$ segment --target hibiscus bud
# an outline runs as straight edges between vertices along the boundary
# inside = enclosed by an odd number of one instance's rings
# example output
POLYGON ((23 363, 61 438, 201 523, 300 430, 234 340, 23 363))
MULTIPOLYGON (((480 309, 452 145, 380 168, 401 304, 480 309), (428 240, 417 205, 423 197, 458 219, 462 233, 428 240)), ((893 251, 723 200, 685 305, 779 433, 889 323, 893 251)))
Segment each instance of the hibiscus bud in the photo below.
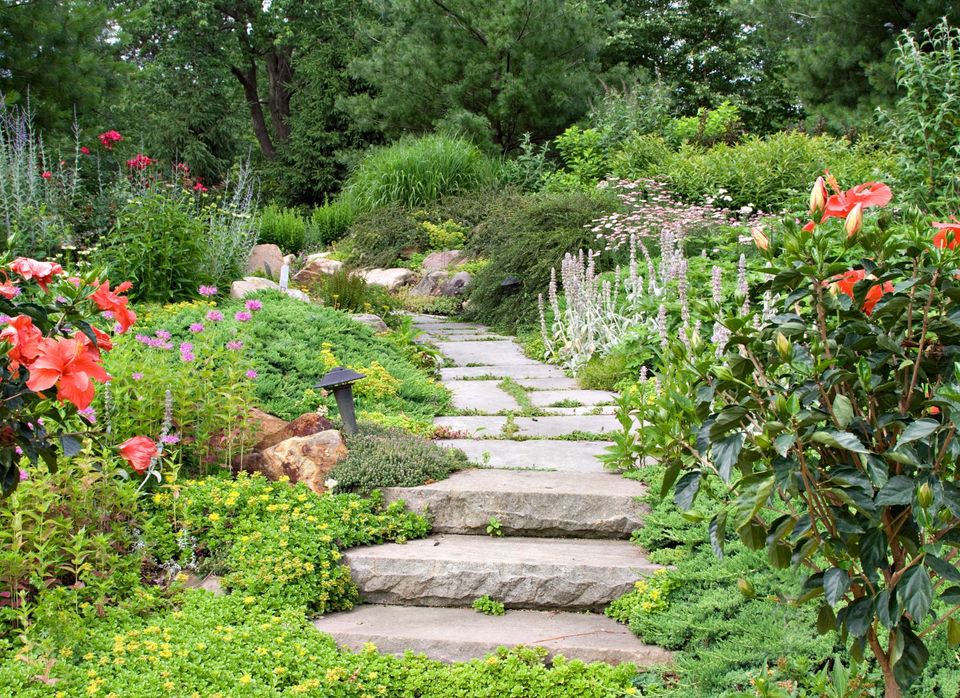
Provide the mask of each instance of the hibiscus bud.
POLYGON ((753 227, 751 230, 751 234, 756 245, 760 250, 765 251, 769 250, 769 241, 767 237, 763 232, 762 227, 753 227))
POLYGON ((863 204, 857 203, 847 216, 845 222, 845 229, 849 239, 858 233, 862 227, 863 220, 862 205, 863 204))
POLYGON ((933 503, 934 497, 932 489, 928 483, 924 483, 918 488, 917 495, 917 501, 922 508, 926 509, 933 503))
POLYGON ((823 176, 818 177, 811 191, 809 202, 810 206, 809 211, 811 218, 817 213, 823 210, 826 204, 828 194, 823 176))
POLYGON ((751 582, 743 578, 739 578, 737 582, 737 586, 741 594, 746 598, 751 599, 755 597, 756 595, 755 589, 751 582))
POLYGON ((781 358, 785 361, 790 361, 793 353, 792 344, 781 332, 777 332, 775 340, 777 350, 781 358))

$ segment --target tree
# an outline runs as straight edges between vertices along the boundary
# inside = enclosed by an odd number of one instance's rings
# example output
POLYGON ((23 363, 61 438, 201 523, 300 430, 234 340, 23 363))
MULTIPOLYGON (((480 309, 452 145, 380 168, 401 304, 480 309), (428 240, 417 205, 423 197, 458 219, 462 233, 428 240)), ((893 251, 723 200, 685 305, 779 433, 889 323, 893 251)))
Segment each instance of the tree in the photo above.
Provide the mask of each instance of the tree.
POLYGON ((50 134, 68 131, 75 115, 85 116, 95 111, 117 86, 116 73, 121 67, 107 38, 111 16, 106 3, 92 0, 70 0, 62 3, 54 0, 12 1, 0 2, 0 93, 8 104, 26 105, 28 101, 37 128, 50 134))
POLYGON ((373 95, 350 99, 354 117, 380 124, 390 134, 444 128, 467 133, 479 140, 487 140, 506 152, 516 147, 525 132, 539 140, 557 134, 586 111, 589 99, 599 88, 597 53, 600 46, 605 11, 594 3, 577 0, 503 0, 494 3, 481 0, 372 0, 368 3, 376 18, 364 24, 370 43, 370 53, 353 61, 352 72, 373 87, 373 95))
POLYGON ((749 11, 763 29, 769 43, 782 46, 791 67, 785 75, 808 111, 821 116, 836 127, 849 127, 869 119, 875 107, 892 104, 896 95, 894 57, 891 52, 900 33, 906 29, 918 34, 934 26, 944 16, 954 25, 960 23, 960 3, 941 0, 920 0, 885 2, 870 0, 746 0, 749 11))
POLYGON ((798 115, 797 100, 784 86, 782 76, 785 66, 782 56, 775 46, 766 42, 758 30, 731 0, 616 0, 610 4, 618 13, 618 19, 602 53, 605 68, 615 70, 618 66, 642 71, 673 87, 676 107, 682 115, 695 115, 700 108, 713 108, 728 100, 740 109, 745 124, 750 130, 767 131, 798 115))

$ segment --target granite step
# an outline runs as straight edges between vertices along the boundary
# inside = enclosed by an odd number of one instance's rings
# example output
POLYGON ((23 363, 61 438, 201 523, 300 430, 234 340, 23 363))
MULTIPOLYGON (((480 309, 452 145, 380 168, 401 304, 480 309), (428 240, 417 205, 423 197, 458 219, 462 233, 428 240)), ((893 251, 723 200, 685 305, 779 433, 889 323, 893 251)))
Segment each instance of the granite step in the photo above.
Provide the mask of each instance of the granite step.
POLYGON ((627 627, 601 615, 568 612, 510 611, 502 616, 488 616, 466 608, 362 605, 349 612, 327 615, 313 622, 317 629, 332 636, 338 645, 358 651, 371 642, 383 653, 401 655, 406 651, 422 653, 433 659, 446 662, 462 662, 485 657, 501 647, 544 647, 551 657, 557 655, 586 662, 631 663, 641 667, 672 663, 671 653, 661 648, 643 644, 627 627))
POLYGON ((494 517, 500 522, 502 534, 508 536, 628 539, 633 531, 642 526, 643 515, 649 510, 637 500, 647 492, 643 484, 609 473, 583 473, 481 469, 462 471, 445 480, 417 487, 406 488, 396 487, 382 490, 387 501, 404 500, 410 510, 427 513, 431 521, 433 533, 484 535, 490 518, 494 517))
POLYGON ((513 440, 479 439, 446 439, 435 441, 438 445, 462 450, 471 462, 482 467, 498 469, 547 470, 582 473, 604 473, 605 469, 598 459, 613 443, 605 441, 513 440))
MULTIPOLYGON (((576 433, 603 434, 619 431, 621 427, 616 417, 610 414, 603 415, 551 415, 536 417, 515 417, 514 422, 516 429, 515 436, 535 438, 557 438, 569 436, 576 433)), ((433 420, 435 425, 467 436, 493 438, 501 438, 508 419, 501 416, 463 415, 438 417, 433 420)))
POLYGON ((454 380, 474 379, 480 377, 490 376, 498 378, 529 379, 552 378, 564 378, 565 374, 557 367, 539 363, 526 361, 513 364, 505 364, 489 365, 488 361, 482 365, 449 367, 440 369, 441 378, 444 382, 454 380))
POLYGON ((612 601, 633 589, 635 581, 660 568, 647 560, 637 547, 626 541, 458 535, 440 535, 402 543, 348 549, 343 557, 364 601, 379 604, 454 607, 469 607, 476 598, 486 595, 510 608, 582 610, 600 610, 612 601))

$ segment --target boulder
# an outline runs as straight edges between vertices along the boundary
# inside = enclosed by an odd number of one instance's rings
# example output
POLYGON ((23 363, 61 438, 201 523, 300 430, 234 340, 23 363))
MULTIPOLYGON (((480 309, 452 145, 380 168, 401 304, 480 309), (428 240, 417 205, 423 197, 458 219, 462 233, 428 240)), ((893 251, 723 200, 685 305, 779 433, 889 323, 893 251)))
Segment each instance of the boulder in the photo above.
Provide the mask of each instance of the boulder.
POLYGON ((287 426, 287 422, 280 418, 265 412, 256 408, 251 408, 248 413, 248 424, 254 428, 254 438, 261 440, 265 437, 275 433, 287 426))
POLYGON ((308 285, 315 283, 323 277, 323 276, 333 274, 341 270, 344 266, 342 262, 317 255, 311 255, 303 268, 294 275, 293 279, 298 283, 308 285))
POLYGON ((369 284, 381 286, 385 288, 389 291, 394 291, 410 282, 414 275, 412 270, 404 268, 400 268, 382 269, 376 268, 359 272, 360 274, 369 284))
POLYGON ((282 423, 280 428, 270 432, 264 432, 254 447, 254 451, 263 451, 289 438, 310 436, 320 432, 334 429, 333 423, 325 417, 315 412, 303 414, 289 423, 282 423))
POLYGON ((441 285, 440 290, 440 295, 451 297, 461 295, 466 287, 470 282, 472 277, 468 272, 462 271, 455 274, 441 285))
POLYGON ((427 297, 439 295, 441 286, 447 279, 449 275, 444 271, 431 271, 426 273, 417 284, 408 292, 412 296, 427 297))
POLYGON ((326 491, 324 483, 333 467, 348 455, 344 440, 338 431, 331 429, 308 436, 288 438, 261 452, 257 469, 271 479, 278 479, 283 476, 287 476, 291 482, 301 482, 318 494, 326 491))
POLYGON ((377 333, 389 331, 389 328, 380 316, 373 314, 356 314, 351 316, 353 320, 360 323, 368 326, 377 333))
POLYGON ((274 290, 283 292, 292 297, 305 302, 310 302, 309 296, 305 293, 297 289, 281 289, 278 283, 268 279, 252 276, 247 276, 240 280, 234 281, 231 286, 231 298, 240 299, 252 293, 262 290, 274 290))
POLYGON ((284 263, 284 258, 279 246, 272 244, 261 244, 253 247, 248 259, 247 270, 248 274, 264 273, 274 279, 279 278, 280 270, 284 263))
POLYGON ((432 252, 425 257, 422 263, 422 268, 424 272, 435 271, 444 271, 463 262, 466 256, 459 250, 447 250, 443 251, 432 252))

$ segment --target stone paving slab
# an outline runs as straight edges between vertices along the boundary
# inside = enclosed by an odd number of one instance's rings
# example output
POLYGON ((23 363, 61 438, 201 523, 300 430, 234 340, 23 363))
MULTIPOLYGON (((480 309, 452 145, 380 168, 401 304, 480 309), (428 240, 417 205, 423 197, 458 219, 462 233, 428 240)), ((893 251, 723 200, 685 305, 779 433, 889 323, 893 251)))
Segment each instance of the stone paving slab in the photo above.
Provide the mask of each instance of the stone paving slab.
POLYGON ((477 342, 504 341, 512 341, 510 337, 495 334, 485 333, 441 333, 440 332, 427 334, 435 341, 477 342))
POLYGON ((589 390, 575 389, 573 390, 544 390, 531 393, 530 398, 534 405, 541 407, 547 407, 560 402, 570 400, 578 402, 582 405, 603 405, 613 403, 616 397, 614 393, 600 390, 589 390))
POLYGON ((551 407, 537 408, 547 415, 564 415, 568 416, 585 415, 612 415, 616 414, 616 405, 599 405, 595 406, 569 407, 555 408, 551 407))
POLYGON ((434 425, 471 436, 494 438, 499 438, 507 421, 507 417, 497 416, 464 415, 466 416, 449 416, 434 418, 434 425))
POLYGON ((648 509, 637 500, 647 493, 644 484, 610 473, 591 473, 521 470, 472 469, 455 473, 448 479, 416 487, 393 487, 382 490, 386 501, 404 500, 409 509, 427 513, 434 533, 485 535, 490 517, 497 517, 504 535, 626 539, 641 526, 648 509))
POLYGON ((633 589, 635 581, 661 568, 648 561, 638 547, 627 541, 456 535, 437 535, 401 544, 394 543, 348 549, 342 554, 364 601, 371 603, 428 606, 469 607, 475 599, 487 595, 504 603, 508 608, 598 610, 633 589))
POLYGON ((551 378, 522 378, 516 379, 517 383, 529 391, 544 391, 557 390, 578 389, 579 387, 575 379, 566 377, 553 377, 551 378))
POLYGON ((451 391, 453 395, 452 401, 455 408, 466 410, 477 410, 486 414, 495 414, 503 410, 519 411, 521 408, 514 397, 498 387, 500 380, 492 380, 488 381, 453 381, 445 384, 451 391))
POLYGON ((500 646, 545 647, 551 657, 557 654, 586 662, 631 663, 641 666, 671 663, 671 653, 658 647, 644 644, 624 625, 598 614, 533 611, 511 611, 502 616, 488 616, 469 609, 363 605, 350 612, 325 616, 313 622, 316 629, 331 635, 339 645, 360 651, 365 643, 373 643, 380 652, 399 655, 410 650, 444 662, 464 662, 493 653, 500 646))
POLYGON ((463 331, 482 332, 489 331, 486 326, 460 322, 447 321, 441 322, 413 321, 413 326, 427 332, 439 332, 459 330, 463 331))
POLYGON ((616 418, 611 415, 595 415, 567 416, 522 417, 517 417, 514 421, 519 430, 519 436, 525 436, 547 438, 554 438, 568 435, 577 432, 582 432, 594 434, 601 434, 619 431, 621 427, 616 418))
POLYGON ((479 342, 473 341, 442 341, 436 342, 437 349, 447 358, 459 366, 466 366, 470 364, 477 364, 481 366, 508 365, 540 365, 539 362, 524 356, 519 346, 510 340, 502 341, 479 342))
POLYGON ((493 376, 503 378, 508 377, 513 379, 536 378, 561 378, 565 377, 563 372, 557 367, 534 362, 532 363, 506 364, 462 367, 451 367, 439 369, 443 381, 468 379, 483 376, 493 376))
POLYGON ((499 469, 516 469, 551 470, 581 473, 605 473, 603 466, 598 459, 613 443, 604 441, 586 441, 580 442, 549 440, 533 440, 517 441, 503 440, 450 439, 435 441, 438 445, 461 449, 471 462, 488 468, 499 469))

